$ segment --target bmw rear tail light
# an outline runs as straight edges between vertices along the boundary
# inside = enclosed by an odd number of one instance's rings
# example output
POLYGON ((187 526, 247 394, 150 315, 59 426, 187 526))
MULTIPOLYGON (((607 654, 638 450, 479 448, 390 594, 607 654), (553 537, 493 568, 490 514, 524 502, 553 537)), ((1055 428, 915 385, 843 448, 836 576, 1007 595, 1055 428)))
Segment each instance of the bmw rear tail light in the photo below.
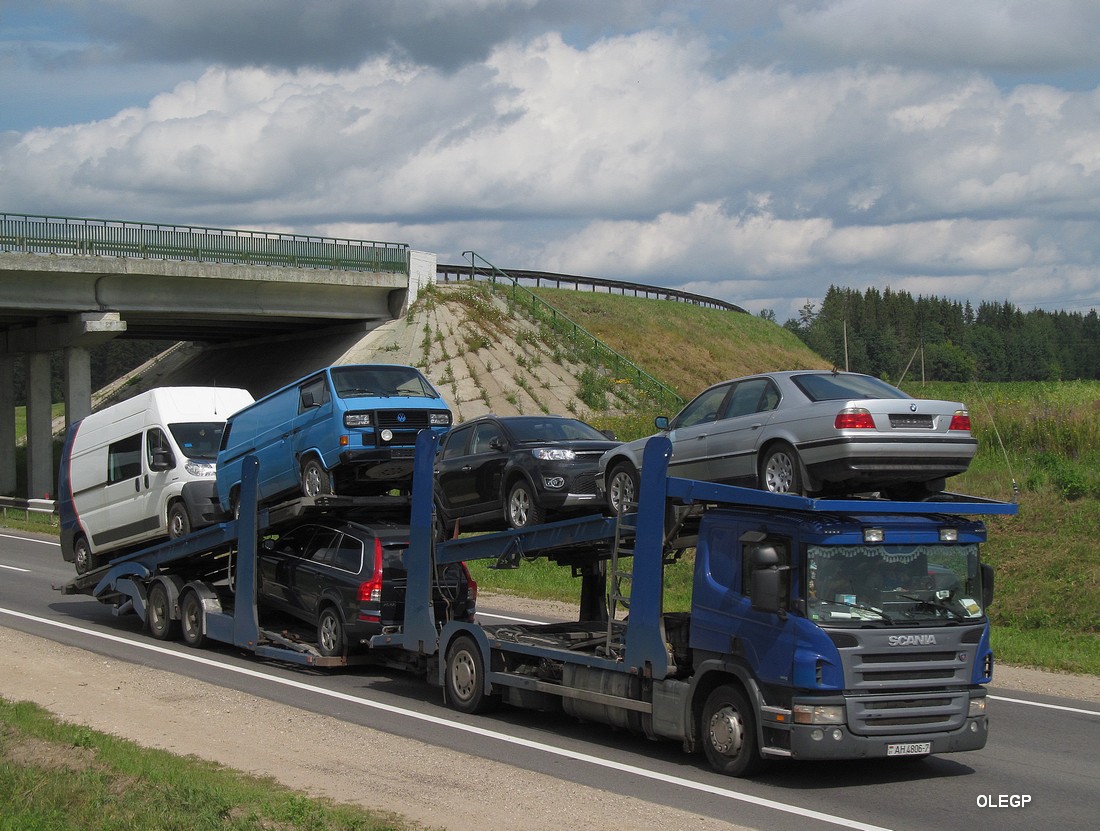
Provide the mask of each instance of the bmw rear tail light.
POLYGON ((957 410, 952 417, 949 427, 949 431, 969 431, 971 428, 970 418, 967 410, 957 410))
MULTIPOLYGON (((358 592, 358 601, 362 604, 381 604, 383 581, 383 550, 381 540, 375 537, 374 546, 374 570, 371 579, 360 584, 358 592)), ((375 610, 360 610, 359 621, 372 622, 381 622, 380 606, 375 610)))
POLYGON ((875 425, 873 417, 867 409, 863 408, 847 408, 840 411, 837 415, 834 421, 834 427, 839 430, 848 429, 875 429, 875 425))

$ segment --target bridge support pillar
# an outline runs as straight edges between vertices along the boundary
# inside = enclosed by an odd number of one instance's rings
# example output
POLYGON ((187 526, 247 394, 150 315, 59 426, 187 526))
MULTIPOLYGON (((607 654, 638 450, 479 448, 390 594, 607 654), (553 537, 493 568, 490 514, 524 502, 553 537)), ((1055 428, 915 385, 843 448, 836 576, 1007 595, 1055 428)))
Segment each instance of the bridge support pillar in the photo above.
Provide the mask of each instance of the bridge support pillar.
POLYGON ((34 352, 26 355, 27 439, 26 468, 27 472, 27 498, 53 498, 54 463, 52 441, 51 383, 50 356, 48 352, 34 352))
POLYGON ((91 397, 90 355, 87 349, 82 347, 69 347, 64 350, 64 392, 66 429, 92 412, 91 397))
POLYGON ((15 495, 16 483, 16 452, 14 373, 14 356, 0 354, 0 495, 15 495))

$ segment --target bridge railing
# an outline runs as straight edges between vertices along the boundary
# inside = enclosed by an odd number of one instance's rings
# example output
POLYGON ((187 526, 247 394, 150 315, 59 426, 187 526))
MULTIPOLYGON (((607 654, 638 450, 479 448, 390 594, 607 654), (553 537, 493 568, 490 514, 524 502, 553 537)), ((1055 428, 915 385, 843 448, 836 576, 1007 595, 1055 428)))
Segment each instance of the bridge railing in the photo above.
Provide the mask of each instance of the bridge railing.
POLYGON ((409 268, 409 246, 405 244, 257 231, 66 217, 21 215, 0 213, 0 250, 9 252, 112 256, 231 264, 395 273, 407 273, 409 268))
POLYGON ((552 328, 582 348, 592 349, 593 358, 609 367, 616 377, 630 381, 636 388, 664 404, 677 409, 684 404, 684 399, 674 390, 658 380, 554 307, 520 284, 517 278, 493 265, 475 252, 466 250, 462 256, 470 259, 470 277, 479 276, 488 280, 495 286, 499 281, 506 284, 513 303, 525 305, 533 316, 544 321, 552 328))

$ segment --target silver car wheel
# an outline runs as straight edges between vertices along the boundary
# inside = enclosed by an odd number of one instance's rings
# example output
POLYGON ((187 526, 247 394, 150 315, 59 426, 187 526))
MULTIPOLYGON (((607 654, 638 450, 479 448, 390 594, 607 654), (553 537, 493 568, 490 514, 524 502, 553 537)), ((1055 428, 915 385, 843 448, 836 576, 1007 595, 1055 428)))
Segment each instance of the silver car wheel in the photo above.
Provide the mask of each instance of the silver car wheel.
POLYGON ((787 448, 781 447, 771 451, 766 458, 762 469, 761 482, 762 489, 775 493, 784 494, 798 494, 801 490, 801 486, 797 459, 787 448))

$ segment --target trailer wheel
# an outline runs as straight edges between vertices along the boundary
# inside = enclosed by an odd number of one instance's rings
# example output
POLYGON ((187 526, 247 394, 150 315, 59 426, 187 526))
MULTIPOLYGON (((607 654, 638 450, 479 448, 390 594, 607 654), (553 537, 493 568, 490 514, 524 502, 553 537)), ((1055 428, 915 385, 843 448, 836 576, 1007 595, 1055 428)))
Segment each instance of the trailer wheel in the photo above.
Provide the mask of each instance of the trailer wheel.
POLYGON ((472 637, 460 634, 451 642, 446 655, 445 686, 448 704, 454 709, 466 714, 474 714, 489 711, 496 703, 496 699, 486 694, 482 658, 479 647, 472 637))
POLYGON ((179 630, 179 621, 172 619, 168 593, 163 583, 157 581, 149 591, 147 605, 147 623, 151 635, 158 640, 172 640, 177 637, 179 630))
POLYGON ((320 653, 326 657, 340 657, 346 654, 347 645, 343 624, 337 611, 331 606, 326 608, 321 612, 318 622, 318 644, 320 653))
POLYGON ((196 591, 188 591, 184 596, 180 604, 182 637, 185 643, 194 648, 200 647, 205 643, 204 622, 204 613, 201 601, 196 591))
POLYGON ((99 558, 91 552, 90 547, 85 537, 81 535, 76 537, 73 544, 74 564, 77 575, 82 575, 99 567, 99 558))
POLYGON ((316 457, 311 457, 301 466, 301 487, 303 496, 310 497, 333 495, 334 491, 330 474, 316 457))
POLYGON ((706 699, 700 724, 705 753, 709 762, 718 772, 732 776, 749 776, 758 771, 763 762, 758 750, 755 714, 740 689, 728 684, 717 687, 706 699))
POLYGON ((181 500, 174 500, 168 508, 167 521, 168 534, 170 539, 176 539, 190 534, 192 529, 190 518, 185 505, 181 500))

